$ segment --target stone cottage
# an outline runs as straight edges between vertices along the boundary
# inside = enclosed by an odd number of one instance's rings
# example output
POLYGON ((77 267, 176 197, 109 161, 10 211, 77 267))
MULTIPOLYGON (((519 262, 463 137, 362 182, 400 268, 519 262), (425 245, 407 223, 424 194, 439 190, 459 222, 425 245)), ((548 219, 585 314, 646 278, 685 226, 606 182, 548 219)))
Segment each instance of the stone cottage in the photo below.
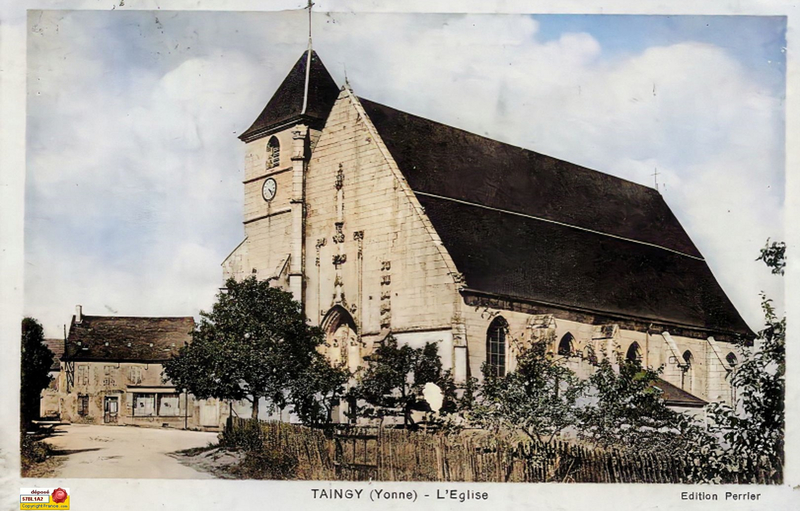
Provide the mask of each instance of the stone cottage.
POLYGON ((73 423, 118 424, 199 429, 219 429, 228 413, 228 405, 213 399, 197 401, 192 395, 181 392, 170 383, 163 380, 163 363, 190 340, 195 320, 191 317, 137 317, 84 315, 79 305, 71 321, 62 357, 58 383, 61 419, 73 423))
POLYGON ((737 360, 733 340, 753 334, 716 280, 705 260, 658 191, 626 180, 407 113, 357 96, 349 86, 338 87, 315 52, 305 51, 252 125, 238 137, 245 143, 243 241, 223 262, 224 278, 255 275, 291 292, 304 306, 309 320, 326 331, 329 357, 356 369, 390 331, 401 343, 417 346, 436 341, 445 368, 452 370, 457 383, 481 374, 482 365, 499 374, 514 370, 517 348, 534 337, 550 338, 552 353, 581 372, 587 370, 581 356, 591 348, 601 356, 637 358, 652 367, 664 366, 663 381, 685 402, 730 401, 731 389, 725 377, 737 360))

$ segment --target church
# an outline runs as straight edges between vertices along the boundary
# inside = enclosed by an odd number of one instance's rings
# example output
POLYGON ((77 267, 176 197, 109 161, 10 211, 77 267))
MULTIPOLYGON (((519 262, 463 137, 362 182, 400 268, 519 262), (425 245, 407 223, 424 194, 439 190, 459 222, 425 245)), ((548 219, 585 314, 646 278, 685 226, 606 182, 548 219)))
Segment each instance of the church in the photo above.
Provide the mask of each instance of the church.
POLYGON ((534 338, 550 339, 552 353, 581 374, 588 374, 584 355, 591 352, 616 360, 616 354, 663 370, 659 384, 675 407, 699 407, 710 401, 731 401, 732 389, 726 376, 738 362, 734 340, 754 336, 713 275, 706 262, 657 190, 404 112, 358 96, 348 85, 338 87, 315 52, 309 48, 299 59, 254 122, 239 138, 245 144, 243 240, 222 263, 224 279, 254 276, 291 292, 304 306, 309 321, 325 330, 328 356, 356 371, 389 333, 414 348, 435 341, 445 369, 451 370, 457 384, 481 375, 483 365, 498 375, 514 370, 518 349, 534 338))

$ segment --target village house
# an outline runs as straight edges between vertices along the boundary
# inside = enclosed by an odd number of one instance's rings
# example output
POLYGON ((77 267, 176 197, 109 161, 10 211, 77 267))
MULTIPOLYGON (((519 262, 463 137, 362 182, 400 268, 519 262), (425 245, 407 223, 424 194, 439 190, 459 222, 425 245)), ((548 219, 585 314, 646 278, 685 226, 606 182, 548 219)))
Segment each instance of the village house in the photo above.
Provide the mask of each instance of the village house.
POLYGON ((224 278, 255 275, 291 292, 304 306, 309 320, 326 331, 328 356, 355 370, 389 333, 415 348, 435 341, 445 369, 451 369, 457 383, 481 376, 482 365, 499 375, 513 370, 518 349, 533 338, 549 338, 552 352, 583 375, 590 371, 584 355, 636 358, 651 367, 664 367, 662 387, 678 406, 701 406, 708 401, 731 401, 731 388, 726 376, 736 362, 735 339, 753 334, 716 280, 703 257, 657 190, 401 111, 357 96, 349 86, 338 87, 315 52, 310 50, 302 55, 253 124, 238 137, 245 143, 243 241, 223 262, 224 278))
POLYGON ((83 315, 81 306, 77 306, 76 313, 72 318, 66 340, 62 341, 63 351, 58 383, 59 409, 61 420, 77 423, 132 425, 200 429, 219 429, 228 413, 228 405, 215 399, 197 400, 192 395, 181 392, 163 378, 163 363, 190 340, 195 320, 191 317, 136 317, 83 315))

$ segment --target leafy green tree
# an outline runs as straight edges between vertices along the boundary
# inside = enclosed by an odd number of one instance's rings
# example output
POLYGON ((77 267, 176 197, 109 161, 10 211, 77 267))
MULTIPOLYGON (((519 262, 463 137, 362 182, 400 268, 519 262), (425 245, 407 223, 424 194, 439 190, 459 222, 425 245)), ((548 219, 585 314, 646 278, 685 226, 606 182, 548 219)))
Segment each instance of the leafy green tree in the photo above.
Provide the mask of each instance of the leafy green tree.
POLYGON ((332 411, 345 395, 346 384, 351 376, 343 364, 334 366, 320 353, 316 352, 312 354, 310 364, 291 382, 288 397, 294 412, 303 424, 314 427, 322 426, 332 422, 332 411))
POLYGON ((482 425, 496 429, 502 428, 521 431, 533 440, 549 444, 557 434, 577 423, 576 408, 578 399, 583 393, 584 385, 569 368, 565 366, 548 351, 548 345, 553 339, 534 340, 529 346, 521 349, 517 358, 517 369, 499 377, 484 364, 482 389, 470 417, 482 425))
POLYGON ((689 433, 700 435, 702 430, 699 425, 685 415, 668 408, 656 385, 660 371, 642 365, 638 360, 627 360, 618 355, 618 369, 614 368, 607 358, 596 364, 596 370, 588 379, 587 401, 578 411, 578 435, 603 449, 612 447, 637 452, 673 452, 681 447, 689 433))
POLYGON ((201 320, 192 333, 192 341, 181 348, 178 354, 164 364, 165 376, 181 389, 186 389, 200 399, 211 397, 228 400, 249 400, 252 404, 252 418, 256 418, 261 400, 265 399, 269 405, 283 410, 293 400, 306 416, 308 396, 302 392, 311 392, 314 396, 319 389, 312 384, 321 380, 308 374, 314 370, 326 370, 319 360, 317 349, 324 341, 320 329, 308 325, 300 304, 292 299, 291 294, 269 286, 268 282, 251 277, 239 282, 229 278, 210 312, 201 312, 201 320))
POLYGON ((368 365, 358 379, 358 384, 350 390, 349 395, 353 400, 362 400, 365 404, 358 410, 366 416, 381 417, 396 415, 402 416, 405 427, 414 426, 411 414, 412 410, 426 410, 422 395, 423 386, 429 381, 445 388, 447 375, 442 372, 442 367, 436 343, 428 343, 422 348, 413 348, 407 345, 400 346, 396 338, 390 335, 374 352, 368 365))
POLYGON ((53 360, 53 354, 44 343, 43 326, 35 319, 27 317, 22 320, 21 327, 21 371, 20 404, 21 426, 25 428, 29 425, 30 421, 39 417, 41 392, 49 385, 52 379, 49 373, 53 360))
MULTIPOLYGON (((755 341, 743 340, 739 342, 744 360, 731 372, 730 380, 735 392, 735 400, 732 407, 722 403, 712 403, 707 409, 707 419, 710 431, 723 440, 724 460, 714 478, 732 482, 757 482, 770 481, 781 484, 785 457, 785 318, 778 317, 771 300, 762 293, 762 308, 765 318, 765 326, 757 335, 755 341)), ((783 275, 786 262, 785 243, 768 241, 758 257, 777 275, 783 275)))
POLYGON ((785 242, 772 242, 770 245, 770 240, 768 239, 764 248, 761 249, 761 255, 755 260, 762 260, 770 268, 773 274, 784 275, 785 263, 786 263, 785 252, 786 247, 785 242))
POLYGON ((736 399, 733 407, 719 402, 708 406, 709 429, 720 435, 726 444, 730 460, 727 467, 728 479, 734 479, 740 482, 754 482, 767 478, 779 483, 782 478, 782 469, 785 459, 785 318, 778 318, 770 300, 762 295, 762 306, 765 316, 765 328, 759 332, 753 346, 741 345, 744 360, 736 367, 731 376, 731 383, 736 390, 736 399), (772 473, 766 473, 766 466, 771 466, 772 473))

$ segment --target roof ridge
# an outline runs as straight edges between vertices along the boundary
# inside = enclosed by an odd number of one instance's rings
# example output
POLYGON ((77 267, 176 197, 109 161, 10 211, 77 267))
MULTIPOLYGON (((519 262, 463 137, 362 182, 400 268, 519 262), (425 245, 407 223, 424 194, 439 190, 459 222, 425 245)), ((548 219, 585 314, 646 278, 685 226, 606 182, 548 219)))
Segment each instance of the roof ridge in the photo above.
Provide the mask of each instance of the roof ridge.
POLYGON ((361 96, 357 96, 359 100, 369 102, 391 110, 432 123, 465 133, 486 140, 501 144, 508 147, 537 154, 537 155, 567 163, 576 167, 601 174, 622 181, 626 182, 658 195, 662 196, 660 192, 653 188, 646 185, 599 170, 592 168, 525 147, 507 142, 458 127, 415 114, 365 98, 361 96))

